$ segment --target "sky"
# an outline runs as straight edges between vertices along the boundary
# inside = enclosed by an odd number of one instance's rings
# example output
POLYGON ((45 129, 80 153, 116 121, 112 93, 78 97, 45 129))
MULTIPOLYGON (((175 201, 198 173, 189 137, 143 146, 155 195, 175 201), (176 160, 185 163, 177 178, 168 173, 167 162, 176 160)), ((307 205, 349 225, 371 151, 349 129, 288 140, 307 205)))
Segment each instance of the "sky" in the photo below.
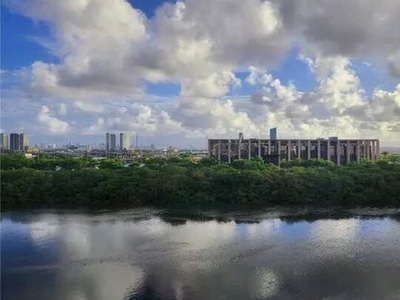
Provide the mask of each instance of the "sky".
POLYGON ((278 127, 278 138, 312 138, 334 136, 341 138, 379 138, 383 146, 400 146, 400 30, 400 0, 332 0, 197 0, 175 1, 147 0, 2 0, 1 12, 1 130, 5 132, 28 132, 32 143, 104 142, 106 132, 127 132, 133 136, 138 134, 142 144, 205 147, 206 138, 236 138, 241 131, 246 137, 268 138, 270 127, 278 127))

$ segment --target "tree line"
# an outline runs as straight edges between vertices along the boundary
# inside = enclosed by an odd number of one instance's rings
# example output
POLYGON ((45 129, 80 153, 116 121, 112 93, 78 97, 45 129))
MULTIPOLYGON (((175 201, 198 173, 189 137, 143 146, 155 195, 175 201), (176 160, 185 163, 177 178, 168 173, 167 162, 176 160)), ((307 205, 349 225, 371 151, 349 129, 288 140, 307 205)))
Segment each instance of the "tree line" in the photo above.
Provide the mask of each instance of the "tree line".
POLYGON ((215 159, 207 157, 196 163, 189 154, 168 159, 152 157, 145 157, 128 165, 117 159, 95 160, 91 158, 53 157, 42 156, 27 160, 23 155, 1 154, 1 203, 3 208, 30 207, 52 207, 65 206, 69 207, 126 205, 235 204, 278 205, 325 205, 396 206, 400 205, 400 155, 382 155, 376 163, 365 161, 336 167, 332 162, 321 160, 283 162, 280 167, 266 163, 260 158, 250 160, 236 160, 229 164, 220 164, 215 159))

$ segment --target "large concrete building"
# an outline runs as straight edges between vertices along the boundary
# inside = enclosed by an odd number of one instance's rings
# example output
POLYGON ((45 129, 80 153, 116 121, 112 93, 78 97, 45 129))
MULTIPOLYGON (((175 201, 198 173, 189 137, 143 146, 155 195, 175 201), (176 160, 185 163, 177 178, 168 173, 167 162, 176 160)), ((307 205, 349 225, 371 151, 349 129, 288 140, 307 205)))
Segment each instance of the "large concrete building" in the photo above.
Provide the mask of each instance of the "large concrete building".
POLYGON ((20 135, 17 133, 11 133, 10 135, 9 146, 11 150, 16 151, 21 149, 19 149, 20 145, 20 135))
POLYGON ((30 135, 29 137, 29 135, 25 133, 21 133, 20 136, 19 141, 20 143, 19 150, 27 150, 25 149, 29 148, 30 135))
POLYGON ((2 150, 9 149, 9 138, 8 134, 4 133, 0 133, 0 149, 2 150))
POLYGON ((129 135, 128 135, 124 133, 120 133, 119 138, 119 147, 117 147, 117 135, 113 133, 106 133, 106 150, 108 151, 112 151, 125 150, 129 149, 129 145, 130 141, 129 135))
POLYGON ((298 158, 303 160, 318 159, 328 160, 340 165, 352 162, 358 162, 365 159, 375 161, 380 153, 379 139, 339 139, 336 137, 313 139, 258 139, 254 138, 248 139, 243 139, 243 135, 239 135, 240 139, 208 139, 208 149, 209 155, 214 157, 223 162, 230 162, 236 159, 251 159, 257 157, 261 157, 266 161, 270 163, 279 164, 283 161, 290 161, 298 158))
POLYGON ((106 151, 110 151, 110 133, 106 133, 106 151))
POLYGON ((29 146, 29 141, 30 139, 28 134, 24 133, 11 133, 9 137, 9 149, 13 150, 14 151, 26 150, 29 146))
POLYGON ((120 133, 120 142, 119 147, 121 151, 126 150, 128 150, 130 145, 130 138, 128 134, 124 133, 120 133))
POLYGON ((106 133, 106 150, 109 151, 114 151, 118 150, 116 140, 117 142, 116 134, 114 134, 106 133))

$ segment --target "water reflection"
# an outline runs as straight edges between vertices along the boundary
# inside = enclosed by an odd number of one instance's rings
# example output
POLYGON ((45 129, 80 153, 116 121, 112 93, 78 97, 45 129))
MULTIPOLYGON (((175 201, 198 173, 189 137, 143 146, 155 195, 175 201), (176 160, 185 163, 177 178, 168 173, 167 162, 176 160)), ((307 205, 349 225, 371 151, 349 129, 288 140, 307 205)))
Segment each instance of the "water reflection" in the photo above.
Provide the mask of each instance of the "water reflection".
POLYGON ((353 214, 320 216, 298 215, 296 219, 285 212, 280 216, 273 212, 227 212, 189 213, 186 218, 184 212, 176 213, 143 209, 120 212, 104 212, 100 214, 66 213, 5 214, 2 218, 2 299, 222 299, 394 299, 400 295, 398 280, 400 274, 400 224, 395 218, 385 217, 361 218, 353 214))

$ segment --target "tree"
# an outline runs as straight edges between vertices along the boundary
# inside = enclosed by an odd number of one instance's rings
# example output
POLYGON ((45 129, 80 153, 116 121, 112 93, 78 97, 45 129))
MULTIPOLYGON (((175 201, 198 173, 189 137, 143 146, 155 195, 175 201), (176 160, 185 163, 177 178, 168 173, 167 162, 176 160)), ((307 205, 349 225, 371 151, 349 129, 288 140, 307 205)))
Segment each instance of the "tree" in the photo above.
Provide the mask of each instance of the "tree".
POLYGON ((99 168, 102 169, 119 169, 123 167, 123 163, 122 160, 118 159, 114 159, 110 158, 109 159, 105 159, 100 161, 99 168))
POLYGON ((209 166, 217 165, 219 162, 215 157, 211 156, 205 156, 207 157, 203 157, 200 161, 199 164, 202 166, 211 167, 209 166))

